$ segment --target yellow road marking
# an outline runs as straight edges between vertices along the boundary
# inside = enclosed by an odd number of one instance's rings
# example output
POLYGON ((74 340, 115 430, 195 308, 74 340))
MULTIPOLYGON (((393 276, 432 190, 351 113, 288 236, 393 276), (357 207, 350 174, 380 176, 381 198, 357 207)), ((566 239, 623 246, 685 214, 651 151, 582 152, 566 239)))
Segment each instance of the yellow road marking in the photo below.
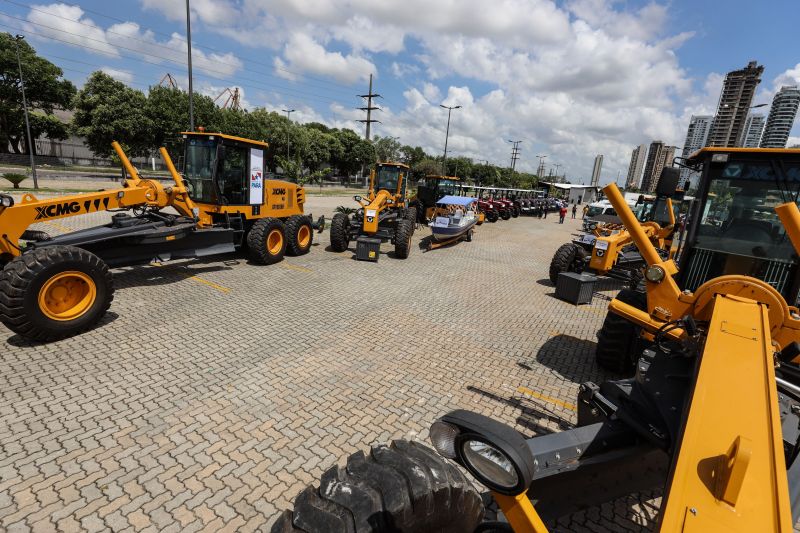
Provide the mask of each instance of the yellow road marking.
POLYGON ((300 266, 284 262, 280 262, 282 263, 279 263, 282 267, 287 269, 294 270, 302 272, 311 273, 313 272, 313 270, 300 266))
MULTIPOLYGON (((190 274, 176 269, 175 272, 187 279, 189 279, 205 285, 225 294, 229 293, 231 289, 220 285, 195 275, 190 274)), ((165 265, 161 263, 151 263, 154 265, 160 267, 164 267, 165 265)))
POLYGON ((543 401, 555 404, 575 412, 577 410, 577 406, 571 403, 566 402, 537 392, 522 386, 517 388, 517 392, 536 398, 543 401))
POLYGON ((44 223, 62 231, 66 232, 70 232, 75 231, 71 228, 57 222, 51 221, 43 221, 44 223))

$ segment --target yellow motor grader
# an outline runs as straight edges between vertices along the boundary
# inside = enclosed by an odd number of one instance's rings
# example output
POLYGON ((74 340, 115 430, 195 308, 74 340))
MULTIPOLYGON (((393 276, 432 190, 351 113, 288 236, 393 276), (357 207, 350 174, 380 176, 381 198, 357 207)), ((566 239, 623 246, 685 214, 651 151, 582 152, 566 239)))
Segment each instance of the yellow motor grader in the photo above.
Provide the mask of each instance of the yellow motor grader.
POLYGON ((406 192, 409 171, 409 167, 401 163, 383 162, 377 164, 370 173, 369 197, 354 196, 354 200, 361 206, 354 214, 336 213, 331 221, 330 234, 331 249, 336 252, 343 252, 347 250, 351 241, 355 239, 357 244, 356 259, 378 262, 381 243, 388 241, 394 245, 395 258, 406 259, 411 251, 411 238, 414 232, 417 218, 417 207, 409 207, 406 192))
MULTIPOLYGON (((786 302, 796 305, 800 291, 800 262, 791 245, 787 232, 775 212, 775 207, 781 202, 795 199, 800 185, 800 150, 734 148, 705 148, 687 158, 685 164, 700 173, 699 185, 680 244, 671 251, 678 269, 670 274, 681 290, 695 291, 709 280, 727 275, 744 275, 762 280, 778 292, 786 302)), ((638 353, 651 342, 638 325, 614 312, 613 305, 598 333, 596 361, 603 368, 623 374, 632 374, 638 353)), ((623 289, 615 299, 646 311, 651 295, 640 287, 623 289)), ((663 260, 667 258, 663 251, 659 253, 663 260)))
MULTIPOLYGON (((582 235, 558 248, 551 260, 549 268, 549 280, 556 285, 558 275, 563 272, 587 272, 626 281, 634 288, 641 280, 642 270, 644 262, 629 233, 622 224, 599 224, 590 232, 582 235)), ((685 189, 679 185, 680 169, 667 167, 663 169, 659 180, 655 198, 641 218, 645 221, 642 228, 663 256, 668 257, 676 227, 675 207, 672 202, 683 199, 685 189)))
POLYGON ((324 219, 314 223, 304 212, 305 194, 303 188, 289 182, 266 179, 264 160, 265 143, 217 133, 184 132, 185 147, 183 175, 178 172, 165 148, 160 151, 174 182, 166 186, 156 179, 142 178, 116 141, 113 146, 127 174, 122 188, 39 200, 28 192, 17 203, 12 196, 0 195, 0 311, 0 322, 17 334, 35 341, 50 341, 73 335, 92 327, 100 320, 113 302, 114 287, 110 267, 222 254, 246 247, 253 262, 268 264, 280 261, 286 252, 295 255, 308 253, 313 240, 313 230, 324 228, 324 219), (56 220, 104 211, 114 212, 110 223, 53 237, 40 229, 56 220))
MULTIPOLYGON (((674 260, 661 257, 613 184, 604 189, 647 263, 647 310, 642 310, 618 301, 611 302, 612 310, 639 324, 653 339, 653 344, 638 354, 635 378, 581 384, 577 404, 577 427, 527 439, 511 427, 482 415, 462 410, 450 412, 433 423, 428 434, 436 452, 420 444, 403 441, 373 447, 369 455, 358 453, 322 475, 319 487, 308 487, 276 521, 272 532, 373 531, 504 531, 544 533, 555 519, 633 493, 662 489, 664 494, 655 530, 666 532, 791 532, 800 514, 800 309, 788 304, 774 284, 743 274, 729 274, 707 280, 694 291, 681 290, 672 278, 677 270, 674 260), (503 514, 503 521, 486 522, 480 495, 451 461, 464 468, 490 492, 503 514)), ((800 256, 800 213, 794 196, 771 206, 791 255, 800 256)), ((800 177, 784 164, 780 199, 789 196, 782 185, 800 185, 800 177)))

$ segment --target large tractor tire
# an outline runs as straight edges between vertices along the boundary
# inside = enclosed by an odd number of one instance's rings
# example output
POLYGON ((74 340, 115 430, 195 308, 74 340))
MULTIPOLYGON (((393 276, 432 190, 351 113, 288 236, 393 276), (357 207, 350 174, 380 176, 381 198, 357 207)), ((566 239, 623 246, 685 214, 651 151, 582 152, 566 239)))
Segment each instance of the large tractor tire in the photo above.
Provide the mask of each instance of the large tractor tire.
MULTIPOLYGON (((609 311, 597 335, 598 339, 595 356, 598 366, 610 371, 625 375, 632 375, 642 351, 648 344, 645 340, 640 338, 640 328, 626 319, 609 311)), ((616 299, 642 310, 647 310, 647 295, 645 291, 626 288, 619 292, 616 299)))
POLYGON ((423 445, 398 439, 390 444, 373 446, 369 455, 359 452, 350 456, 345 467, 334 466, 322 475, 318 489, 310 485, 295 498, 293 510, 283 512, 271 529, 272 533, 304 532, 309 533, 340 533, 426 532, 459 533, 474 531, 483 518, 484 508, 480 495, 457 467, 423 445))
POLYGON ((280 219, 268 217, 256 221, 251 228, 247 236, 247 243, 250 256, 253 261, 257 263, 267 265, 277 263, 283 259, 287 246, 286 229, 283 223, 280 219))
POLYGON ((499 212, 500 217, 504 220, 508 220, 511 218, 511 214, 509 210, 508 209, 504 209, 499 212))
POLYGON ((330 242, 332 250, 336 252, 342 252, 346 251, 349 245, 349 234, 350 220, 347 214, 341 213, 335 213, 332 219, 330 230, 330 242))
POLYGON ((486 212, 486 217, 489 222, 494 223, 499 219, 499 215, 497 211, 495 210, 491 210, 486 212))
POLYGON ((53 246, 35 249, 9 262, 0 274, 0 321, 12 331, 27 339, 43 342, 54 341, 78 334, 95 326, 109 309, 114 296, 113 278, 106 264, 97 256, 83 249, 70 246, 53 246))
POLYGON ((293 215, 285 222, 286 250, 286 254, 294 256, 299 256, 308 253, 313 242, 313 230, 310 218, 306 216, 298 215, 293 215))
POLYGON ((405 259, 409 256, 411 248, 411 237, 413 234, 414 223, 407 219, 398 219, 397 224, 395 238, 395 256, 400 259, 405 259))
POLYGON ((588 252, 579 246, 573 243, 564 243, 555 253, 551 261, 549 269, 549 279, 555 286, 559 274, 563 272, 576 272, 578 269, 578 264, 584 262, 584 258, 588 255, 588 252))
POLYGON ((411 206, 406 210, 406 214, 405 218, 412 222, 412 235, 415 230, 417 222, 418 212, 416 206, 411 206))

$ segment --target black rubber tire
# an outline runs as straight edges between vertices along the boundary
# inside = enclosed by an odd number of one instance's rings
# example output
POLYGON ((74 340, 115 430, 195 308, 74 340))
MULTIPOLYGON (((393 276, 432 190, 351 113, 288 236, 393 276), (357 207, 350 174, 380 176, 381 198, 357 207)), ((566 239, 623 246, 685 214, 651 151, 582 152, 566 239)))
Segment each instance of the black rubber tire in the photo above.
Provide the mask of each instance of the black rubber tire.
POLYGON ((405 259, 409 256, 411 248, 411 237, 413 234, 414 223, 407 219, 398 219, 397 222, 395 237, 395 256, 399 259, 405 259))
POLYGON ((511 209, 511 216, 514 218, 518 218, 520 214, 520 210, 519 207, 515 206, 511 209))
POLYGON ((508 220, 511 218, 511 214, 509 210, 508 209, 504 209, 499 212, 500 217, 504 220, 508 220))
POLYGON ((333 216, 330 228, 330 242, 332 250, 336 252, 342 252, 346 251, 349 245, 349 232, 350 220, 347 214, 341 213, 337 213, 333 216))
POLYGON ((555 286, 559 274, 563 272, 572 272, 576 271, 575 267, 575 263, 577 259, 585 257, 589 253, 574 243, 564 243, 555 253, 551 261, 549 269, 549 279, 555 286))
POLYGON ((488 221, 492 223, 494 223, 498 221, 499 215, 497 211, 495 210, 491 210, 485 213, 488 221))
POLYGON ((313 238, 314 232, 312 227, 312 223, 309 217, 302 215, 292 215, 285 223, 286 249, 287 254, 293 256, 299 256, 308 253, 313 243, 313 238), (300 243, 299 232, 305 227, 309 237, 307 244, 303 247, 300 243))
POLYGON ((349 457, 345 468, 335 466, 323 473, 318 489, 310 485, 295 498, 292 511, 284 511, 271 528, 272 533, 302 532, 311 533, 339 533, 426 532, 459 533, 473 531, 484 517, 484 506, 479 494, 457 466, 447 461, 432 450, 418 443, 399 440, 390 444, 373 446, 369 455, 359 451, 349 457))
MULTIPOLYGON (((640 328, 626 319, 609 311, 606 316, 602 326, 597 335, 598 339, 595 356, 598 366, 607 370, 624 375, 632 375, 635 370, 635 366, 642 352, 650 343, 640 338, 640 328)), ((621 290, 615 298, 641 310, 647 310, 647 296, 645 291, 627 288, 621 290)))
POLYGON ((13 332, 27 339, 42 342, 49 342, 72 336, 94 327, 103 317, 113 301, 114 295, 113 278, 105 262, 90 252, 73 246, 50 246, 32 250, 10 261, 0 273, 0 321, 13 332), (50 319, 42 311, 38 301, 40 292, 45 283, 60 272, 77 271, 89 276, 95 285, 96 294, 95 301, 85 313, 75 319, 62 321, 50 319))
POLYGON ((412 222, 411 229, 412 227, 412 236, 416 229, 417 219, 417 208, 412 206, 407 209, 405 218, 412 222))
POLYGON ((27 241, 44 242, 52 240, 52 238, 47 232, 36 230, 25 230, 20 238, 27 241))
POLYGON ((256 221, 251 228, 247 235, 247 240, 248 250, 250 257, 254 262, 265 265, 273 264, 282 260, 286 251, 287 245, 286 230, 282 220, 275 218, 267 217, 256 221), (267 243, 269 236, 275 231, 280 231, 282 242, 279 251, 274 252, 270 252, 267 243))
POLYGON ((465 238, 466 242, 472 242, 473 238, 473 229, 469 229, 467 233, 465 238))

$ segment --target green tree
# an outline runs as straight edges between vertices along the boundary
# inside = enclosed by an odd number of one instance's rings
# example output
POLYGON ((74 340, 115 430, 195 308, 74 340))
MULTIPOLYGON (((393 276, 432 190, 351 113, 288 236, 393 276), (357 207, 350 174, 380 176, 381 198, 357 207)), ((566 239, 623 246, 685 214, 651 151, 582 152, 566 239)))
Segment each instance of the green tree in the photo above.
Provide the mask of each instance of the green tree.
MULTIPOLYGON (((57 66, 36 54, 35 50, 24 40, 19 43, 20 57, 25 85, 25 91, 30 113, 31 135, 35 138, 44 135, 53 139, 65 139, 68 134, 67 126, 53 114, 56 109, 71 109, 71 103, 76 91, 75 87, 70 81, 63 79, 63 71, 57 66)), ((24 112, 14 36, 7 33, 0 33, 0 152, 8 152, 8 145, 14 153, 26 152, 24 112)))
POLYGON ((382 137, 376 136, 373 141, 373 145, 375 149, 377 160, 383 162, 398 161, 400 158, 402 145, 393 137, 382 137))
POLYGON ((78 92, 74 104, 76 112, 73 118, 73 126, 76 133, 86 138, 86 144, 96 156, 107 157, 113 153, 111 142, 115 140, 127 146, 130 151, 127 156, 142 156, 150 154, 152 150, 152 137, 153 125, 145 111, 147 99, 141 91, 132 89, 97 70, 90 76, 82 90, 78 92))
POLYGON ((323 164, 329 162, 331 158, 331 140, 333 136, 327 133, 323 133, 318 129, 314 128, 302 127, 303 139, 301 158, 303 165, 312 172, 319 170, 323 164))
POLYGON ((359 172, 362 166, 371 167, 375 161, 375 150, 371 143, 361 138, 358 134, 351 130, 344 129, 337 131, 333 134, 340 145, 342 149, 336 154, 334 154, 332 163, 336 166, 340 173, 348 176, 359 172))
POLYGON ((441 162, 430 158, 426 158, 414 164, 411 168, 412 179, 416 182, 428 175, 439 175, 441 172, 441 162))
POLYGON ((412 147, 408 145, 405 145, 400 148, 400 161, 409 166, 412 167, 424 159, 429 157, 421 147, 412 147))
MULTIPOLYGON (((165 145, 171 154, 178 153, 182 145, 181 132, 188 130, 189 125, 188 106, 188 93, 174 88, 157 86, 150 88, 147 98, 145 113, 152 126, 149 144, 152 150, 165 145)), ((201 95, 195 94, 194 103, 195 124, 204 128, 208 131, 228 132, 223 130, 236 131, 242 127, 235 121, 239 117, 232 111, 219 109, 213 102, 211 98, 201 95), (224 110, 228 113, 223 116, 224 110)))

